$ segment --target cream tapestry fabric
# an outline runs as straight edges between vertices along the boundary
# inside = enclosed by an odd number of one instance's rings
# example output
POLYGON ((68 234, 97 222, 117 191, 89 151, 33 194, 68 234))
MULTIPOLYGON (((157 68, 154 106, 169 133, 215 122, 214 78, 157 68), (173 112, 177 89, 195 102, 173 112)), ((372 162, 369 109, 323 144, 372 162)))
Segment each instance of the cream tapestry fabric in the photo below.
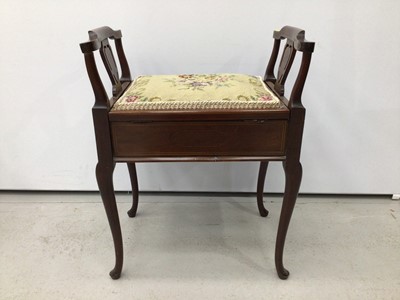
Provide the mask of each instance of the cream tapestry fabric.
POLYGON ((200 110, 223 109, 259 109, 280 108, 280 100, 270 91, 259 77, 241 74, 188 74, 186 75, 163 75, 141 76, 137 77, 131 84, 122 96, 116 102, 112 108, 113 111, 128 110, 200 110))

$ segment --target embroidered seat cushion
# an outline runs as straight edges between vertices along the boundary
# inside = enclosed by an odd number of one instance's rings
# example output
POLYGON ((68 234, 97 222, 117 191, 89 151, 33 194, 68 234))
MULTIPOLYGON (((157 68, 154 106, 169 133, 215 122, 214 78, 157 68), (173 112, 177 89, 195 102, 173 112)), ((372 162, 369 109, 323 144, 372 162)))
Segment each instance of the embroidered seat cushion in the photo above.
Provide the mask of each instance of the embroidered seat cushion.
POLYGON ((260 77, 241 74, 227 74, 200 74, 139 76, 132 82, 125 92, 116 102, 112 108, 113 111, 138 110, 180 110, 245 109, 264 109, 279 108, 281 105, 280 101, 267 87, 260 77))

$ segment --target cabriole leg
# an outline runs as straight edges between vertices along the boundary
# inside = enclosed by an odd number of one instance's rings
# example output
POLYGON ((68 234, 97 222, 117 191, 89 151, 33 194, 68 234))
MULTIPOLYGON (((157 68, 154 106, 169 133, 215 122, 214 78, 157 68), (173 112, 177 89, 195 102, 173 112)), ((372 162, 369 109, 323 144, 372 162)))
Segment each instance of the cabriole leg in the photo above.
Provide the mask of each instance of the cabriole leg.
POLYGON ((260 164, 258 180, 257 187, 257 203, 259 212, 262 217, 266 217, 269 213, 267 209, 264 207, 263 198, 264 184, 269 161, 261 161, 260 164))
POLYGON ((121 273, 123 262, 123 249, 121 229, 118 214, 115 197, 113 183, 112 178, 114 167, 114 165, 102 165, 98 162, 96 169, 96 175, 99 188, 111 230, 114 244, 116 260, 114 269, 109 273, 112 279, 118 279, 121 273))
POLYGON ((289 271, 283 267, 283 253, 287 231, 292 214, 296 201, 301 181, 302 173, 302 167, 299 161, 289 163, 289 162, 283 163, 284 167, 286 180, 285 187, 285 191, 282 206, 277 236, 275 252, 275 262, 276 268, 279 278, 283 279, 287 279, 289 275, 289 271))
POLYGON ((137 174, 136 170, 135 163, 127 163, 128 168, 131 182, 133 200, 132 201, 132 205, 131 209, 127 212, 128 216, 132 218, 136 216, 136 214, 138 206, 138 187, 137 174))

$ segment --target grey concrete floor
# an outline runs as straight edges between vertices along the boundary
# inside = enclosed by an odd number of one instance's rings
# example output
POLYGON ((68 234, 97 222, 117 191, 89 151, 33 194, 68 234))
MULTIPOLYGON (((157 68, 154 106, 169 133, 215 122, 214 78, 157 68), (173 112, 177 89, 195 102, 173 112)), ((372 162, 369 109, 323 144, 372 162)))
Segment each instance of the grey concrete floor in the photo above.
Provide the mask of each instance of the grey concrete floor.
POLYGON ((400 299, 400 202, 386 197, 329 197, 305 196, 299 197, 288 233, 284 257, 285 265, 292 273, 287 281, 280 280, 275 273, 274 260, 275 239, 282 197, 267 195, 265 200, 270 213, 267 218, 259 218, 254 196, 169 195, 141 194, 137 218, 131 219, 125 214, 130 205, 130 194, 117 194, 124 244, 125 260, 121 279, 114 281, 107 275, 114 262, 114 253, 110 232, 103 207, 98 194, 92 193, 4 193, 0 194, 0 299, 379 299, 400 299))

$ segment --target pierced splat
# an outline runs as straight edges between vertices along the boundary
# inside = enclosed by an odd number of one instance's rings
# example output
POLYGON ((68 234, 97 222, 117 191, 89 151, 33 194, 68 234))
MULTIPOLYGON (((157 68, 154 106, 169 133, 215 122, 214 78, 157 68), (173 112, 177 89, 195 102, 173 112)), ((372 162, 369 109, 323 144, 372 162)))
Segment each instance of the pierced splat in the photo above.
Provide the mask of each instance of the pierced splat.
POLYGON ((284 85, 293 62, 295 57, 296 51, 293 46, 293 42, 289 40, 288 40, 283 51, 283 52, 280 64, 278 69, 278 73, 274 88, 280 95, 284 95, 284 85))
POLYGON ((102 41, 100 49, 100 54, 104 63, 106 69, 112 83, 112 88, 113 96, 115 96, 119 93, 121 92, 122 88, 121 83, 119 79, 118 69, 115 61, 111 46, 110 47, 108 39, 106 39, 102 41))

